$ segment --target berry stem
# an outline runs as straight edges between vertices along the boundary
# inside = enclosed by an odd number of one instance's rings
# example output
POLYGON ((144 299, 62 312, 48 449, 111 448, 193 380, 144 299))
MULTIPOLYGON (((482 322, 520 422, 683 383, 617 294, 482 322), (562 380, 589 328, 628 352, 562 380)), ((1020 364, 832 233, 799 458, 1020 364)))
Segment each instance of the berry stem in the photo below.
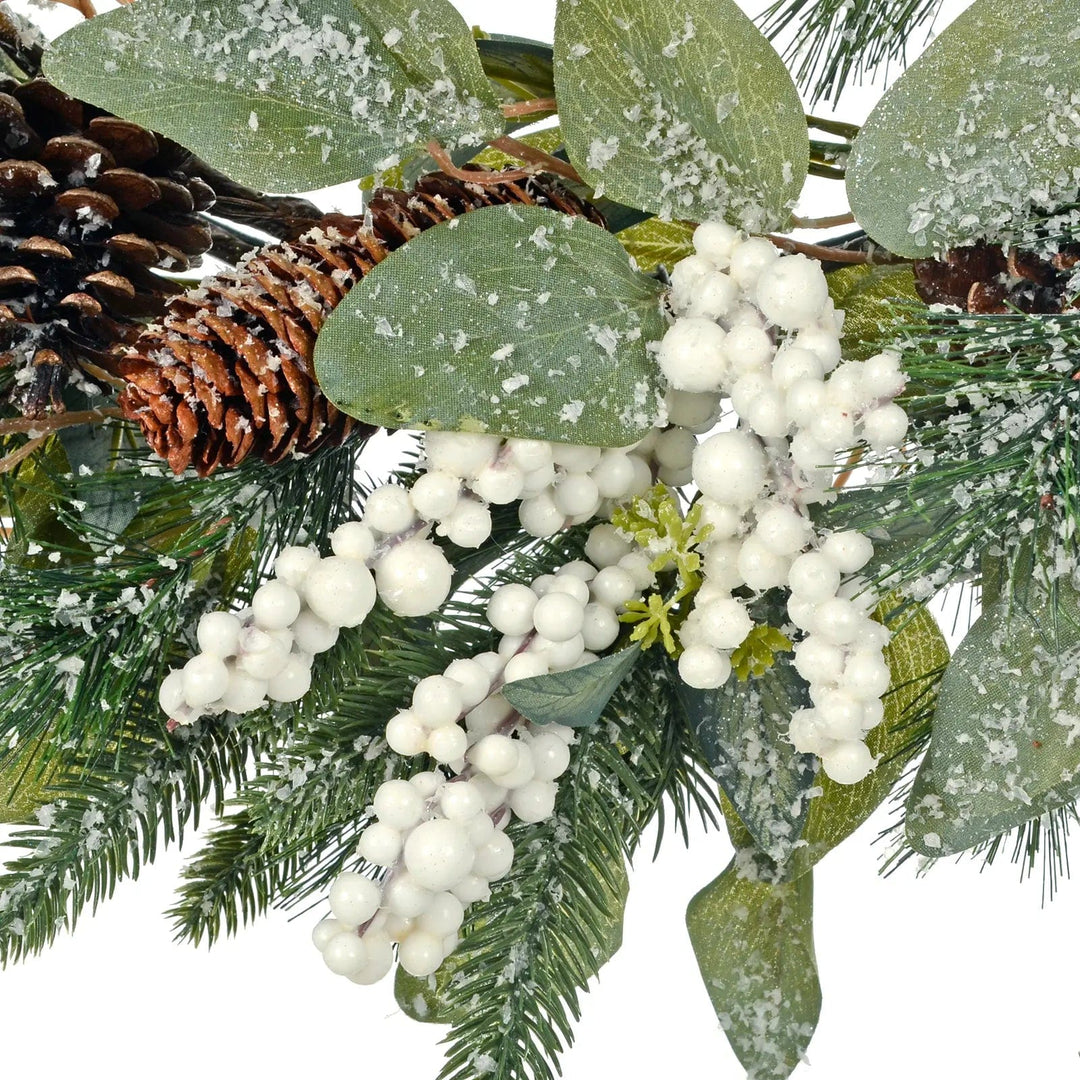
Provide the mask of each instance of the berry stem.
POLYGON ((464 170, 455 165, 448 152, 437 141, 433 140, 427 143, 427 151, 442 171, 452 178, 483 186, 495 186, 509 182, 528 178, 531 174, 529 170, 522 169, 506 171, 464 170))
POLYGON ((539 113, 553 113, 557 111, 557 104, 555 98, 536 98, 514 103, 503 104, 501 108, 504 117, 509 118, 528 116, 539 113))
POLYGON ((828 118, 822 118, 808 113, 806 117, 808 127, 844 138, 850 141, 858 135, 861 129, 859 125, 828 118))
POLYGON ((851 212, 842 214, 813 218, 803 218, 792 214, 791 223, 793 228, 812 230, 821 230, 856 223, 856 219, 851 212))
POLYGON ((32 439, 20 448, 0 460, 0 475, 10 472, 20 463, 35 452, 48 439, 49 435, 45 434, 32 439))
POLYGON ((887 252, 869 251, 849 251, 824 245, 812 244, 773 234, 769 234, 765 237, 777 247, 789 254, 800 253, 823 262, 837 262, 874 265, 911 262, 911 260, 900 257, 887 252))
POLYGON ((544 171, 550 172, 577 183, 585 182, 573 166, 559 158, 542 151, 510 136, 503 136, 494 140, 489 144, 494 148, 499 149, 511 156, 516 157, 542 167, 544 171))

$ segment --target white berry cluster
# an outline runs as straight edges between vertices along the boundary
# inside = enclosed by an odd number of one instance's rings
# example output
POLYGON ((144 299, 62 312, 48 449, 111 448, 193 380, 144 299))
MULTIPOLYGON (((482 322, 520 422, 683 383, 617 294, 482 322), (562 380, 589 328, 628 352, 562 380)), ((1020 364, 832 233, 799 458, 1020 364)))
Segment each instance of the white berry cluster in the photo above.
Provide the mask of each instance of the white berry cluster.
POLYGON ((573 729, 552 725, 537 727, 520 718, 500 690, 509 682, 588 664, 615 642, 619 632, 618 613, 654 581, 646 563, 608 523, 594 526, 586 545, 587 560, 576 560, 530 584, 504 584, 493 593, 487 605, 488 622, 502 635, 497 650, 451 662, 442 675, 429 676, 415 685, 410 706, 389 719, 385 733, 390 748, 406 757, 424 753, 453 775, 437 770, 383 783, 374 797, 371 822, 360 837, 357 853, 371 866, 385 868, 381 882, 353 872, 340 875, 329 892, 333 916, 317 925, 312 938, 330 969, 359 983, 372 983, 388 972, 395 942, 403 969, 418 977, 433 973, 455 948, 467 905, 488 898, 491 883, 509 872, 515 851, 504 830, 512 816, 533 824, 553 814, 558 779, 569 766, 573 729))
POLYGON ((820 264, 800 255, 782 255, 767 239, 746 237, 723 223, 702 224, 694 234, 695 253, 674 267, 670 303, 676 318, 659 346, 658 361, 670 385, 688 395, 703 395, 702 411, 719 395, 730 400, 738 428, 714 434, 693 448, 691 474, 701 492, 702 520, 712 527, 703 545, 704 583, 680 632, 680 672, 686 683, 699 688, 719 688, 731 674, 731 651, 744 641, 754 625, 745 602, 732 594, 745 586, 754 593, 789 587, 788 616, 807 637, 796 646, 796 667, 809 684, 814 707, 797 713, 789 735, 799 751, 820 754, 826 774, 840 783, 856 783, 874 767, 863 739, 882 718, 881 696, 890 682, 882 651, 889 634, 868 616, 877 600, 857 574, 874 553, 870 540, 858 533, 816 534, 807 507, 824 499, 834 478, 836 454, 865 443, 878 452, 901 444, 907 428, 907 414, 893 401, 905 384, 896 355, 884 352, 864 362, 841 362, 842 313, 835 311, 820 264))

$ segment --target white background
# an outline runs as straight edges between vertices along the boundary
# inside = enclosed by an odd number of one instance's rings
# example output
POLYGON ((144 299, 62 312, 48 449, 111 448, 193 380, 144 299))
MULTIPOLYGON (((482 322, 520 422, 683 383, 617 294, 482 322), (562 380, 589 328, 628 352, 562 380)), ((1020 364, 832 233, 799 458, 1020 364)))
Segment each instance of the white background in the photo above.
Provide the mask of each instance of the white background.
MULTIPOLYGON (((416 1024, 399 1014, 388 980, 373 989, 354 986, 326 971, 308 939, 312 915, 292 923, 276 912, 209 951, 174 945, 164 917, 182 860, 170 850, 45 955, 0 974, 0 1067, 5 1075, 183 1078, 198 1076, 390 1075, 425 1080, 438 1072, 442 1029, 416 1024)), ((870 844, 890 819, 886 808, 815 870, 815 936, 825 1006, 802 1075, 830 1080, 909 1080, 910 1076, 1056 1079, 1080 1076, 1075 972, 1080 968, 1075 888, 1066 882, 1056 902, 1041 911, 1038 880, 1020 886, 1008 861, 981 875, 973 862, 946 863, 919 880, 911 863, 887 880, 877 876, 881 848, 870 844)), ((720 1031, 700 981, 682 922, 687 900, 726 866, 730 852, 724 836, 697 833, 688 852, 671 836, 658 862, 648 863, 649 842, 633 874, 623 947, 586 998, 576 1046, 562 1059, 567 1080, 619 1074, 633 1080, 667 1074, 735 1080, 744 1076, 720 1031)), ((494 31, 550 40, 555 2, 538 0, 510 5, 482 0, 456 0, 466 20, 494 31)), ((847 95, 837 115, 862 120, 880 91, 868 88, 847 95)), ((827 196, 806 206, 812 213, 836 212, 843 200, 835 185, 821 185, 827 196)))

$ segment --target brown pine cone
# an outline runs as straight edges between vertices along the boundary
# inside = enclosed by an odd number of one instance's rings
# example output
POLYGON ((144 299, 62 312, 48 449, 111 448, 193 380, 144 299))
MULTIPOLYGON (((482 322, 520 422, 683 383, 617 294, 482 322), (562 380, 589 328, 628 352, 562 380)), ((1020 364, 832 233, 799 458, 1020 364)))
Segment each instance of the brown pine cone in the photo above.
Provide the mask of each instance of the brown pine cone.
POLYGON ((171 300, 163 322, 148 329, 123 355, 121 371, 128 384, 119 401, 124 414, 141 425, 149 445, 179 474, 191 465, 201 477, 219 468, 236 466, 251 453, 272 464, 291 453, 309 454, 324 446, 341 443, 352 431, 372 432, 336 410, 319 390, 312 367, 315 339, 327 317, 353 285, 387 255, 429 227, 487 205, 514 203, 545 206, 604 224, 598 212, 547 176, 483 187, 436 172, 422 177, 411 192, 382 188, 373 193, 365 219, 331 214, 299 241, 262 248, 235 271, 210 278, 199 289, 171 300))
POLYGON ((1014 309, 1035 314, 1055 314, 1073 306, 1073 297, 1066 291, 1072 270, 1080 260, 1080 246, 1070 244, 1049 258, 1014 248, 1007 255, 1001 247, 981 243, 950 250, 942 260, 920 260, 913 264, 917 289, 924 302, 946 304, 977 314, 1004 313, 1014 309))
POLYGON ((0 160, 0 366, 9 369, 11 399, 27 416, 38 417, 50 410, 63 411, 63 390, 73 371, 108 378, 110 349, 119 341, 133 341, 147 318, 161 311, 165 296, 179 289, 152 269, 187 270, 211 244, 210 227, 197 213, 214 203, 214 191, 204 182, 173 167, 182 150, 133 123, 112 116, 69 97, 41 77, 22 83, 4 76, 0 80, 0 135, 6 160, 0 160))

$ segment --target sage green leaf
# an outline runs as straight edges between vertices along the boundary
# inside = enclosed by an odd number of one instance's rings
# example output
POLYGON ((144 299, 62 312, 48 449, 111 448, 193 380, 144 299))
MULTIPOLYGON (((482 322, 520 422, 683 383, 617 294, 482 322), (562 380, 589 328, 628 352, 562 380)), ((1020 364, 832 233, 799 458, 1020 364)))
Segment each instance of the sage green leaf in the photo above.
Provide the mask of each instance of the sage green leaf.
POLYGON ((585 179, 615 199, 669 219, 723 218, 753 232, 784 226, 807 175, 809 156, 808 131, 798 93, 781 58, 733 0, 675 0, 647 5, 634 0, 561 0, 557 8, 555 35, 555 81, 564 133, 571 160, 585 179))
POLYGON ((874 240, 902 256, 925 257, 937 250, 988 238, 999 244, 1039 206, 1050 209, 1076 200, 1080 150, 1075 100, 1080 87, 1080 37, 1076 33, 1076 6, 1063 0, 1035 0, 1020 7, 1011 0, 977 0, 954 21, 884 95, 854 140, 846 177, 849 200, 858 222, 874 240))
POLYGON ((747 1073, 747 1080, 782 1080, 791 1074, 805 1054, 820 1015, 821 993, 814 950, 812 920, 813 898, 812 873, 806 873, 793 882, 775 882, 758 874, 752 852, 742 851, 719 877, 694 897, 688 908, 686 919, 690 939, 707 991, 732 1048, 747 1073))
POLYGON ((957 649, 943 677, 929 747, 906 804, 906 836, 913 849, 927 856, 949 855, 972 847, 1075 800, 1080 792, 1080 609, 1076 592, 1067 583, 1059 583, 1052 593, 1032 584, 1024 600, 1003 597, 984 610, 957 649))
POLYGON ((851 360, 865 360, 890 345, 895 346, 897 323, 910 315, 910 305, 917 305, 926 310, 916 291, 913 271, 908 265, 852 265, 830 272, 827 276, 830 295, 837 308, 845 312, 842 342, 844 358, 851 360))
POLYGON ((784 864, 790 857, 801 836, 809 808, 809 792, 816 782, 816 758, 796 752, 786 737, 792 713, 811 704, 806 685, 795 670, 789 656, 780 656, 765 673, 742 682, 732 678, 718 691, 697 690, 676 679, 676 707, 681 708, 696 735, 720 785, 752 837, 755 847, 778 864, 784 864))
POLYGON ((852 785, 839 785, 822 772, 816 780, 822 792, 811 800, 802 836, 806 845, 796 848, 783 871, 788 879, 803 874, 865 822, 890 793, 910 761, 919 739, 928 729, 943 669, 949 663, 949 647, 935 619, 922 605, 896 612, 897 598, 891 598, 878 607, 874 617, 882 620, 895 610, 898 629, 883 652, 892 677, 890 687, 883 699, 885 719, 866 736, 871 753, 880 760, 877 766, 864 780, 852 785))
POLYGON ((677 221, 664 221, 655 216, 618 232, 617 237, 643 272, 651 273, 660 265, 670 269, 682 259, 694 253, 692 238, 694 227, 692 223, 677 221))
POLYGON ((217 0, 142 0, 78 24, 60 38, 46 58, 47 75, 68 93, 169 136, 239 182, 264 190, 291 192, 327 186, 391 168, 412 149, 436 138, 449 148, 479 144, 503 131, 498 101, 482 69, 470 31, 449 0, 426 0, 422 7, 405 0, 254 0, 242 4, 217 0))
POLYGON ((524 100, 554 97, 553 49, 550 44, 514 36, 494 34, 478 37, 476 44, 483 69, 488 78, 512 92, 513 96, 524 100))
POLYGON ((424 232, 377 265, 347 294, 317 338, 315 360, 320 386, 339 410, 378 425, 492 432, 503 435, 606 446, 623 446, 638 440, 652 427, 662 401, 656 366, 646 346, 665 334, 658 283, 635 271, 619 242, 603 229, 582 218, 530 206, 502 205, 476 210, 424 232))
MULTIPOLYGON (((425 1023, 450 1024, 466 1019, 468 1013, 460 1004, 456 1006, 450 993, 462 968, 475 964, 475 950, 470 948, 470 939, 467 935, 456 951, 450 955, 433 975, 422 977, 412 976, 399 965, 395 977, 395 997, 403 1012, 412 1019, 425 1023)), ((596 972, 612 958, 622 945, 624 912, 629 889, 629 880, 625 865, 621 860, 606 860, 601 873, 598 868, 590 882, 603 898, 603 922, 593 918, 590 930, 593 948, 590 965, 596 972)), ((505 956, 493 957, 492 962, 505 963, 505 956)))
POLYGON ((502 694, 522 716, 536 724, 559 724, 574 728, 591 726, 597 722, 616 690, 642 656, 642 650, 634 644, 581 667, 517 681, 503 686, 502 694))

